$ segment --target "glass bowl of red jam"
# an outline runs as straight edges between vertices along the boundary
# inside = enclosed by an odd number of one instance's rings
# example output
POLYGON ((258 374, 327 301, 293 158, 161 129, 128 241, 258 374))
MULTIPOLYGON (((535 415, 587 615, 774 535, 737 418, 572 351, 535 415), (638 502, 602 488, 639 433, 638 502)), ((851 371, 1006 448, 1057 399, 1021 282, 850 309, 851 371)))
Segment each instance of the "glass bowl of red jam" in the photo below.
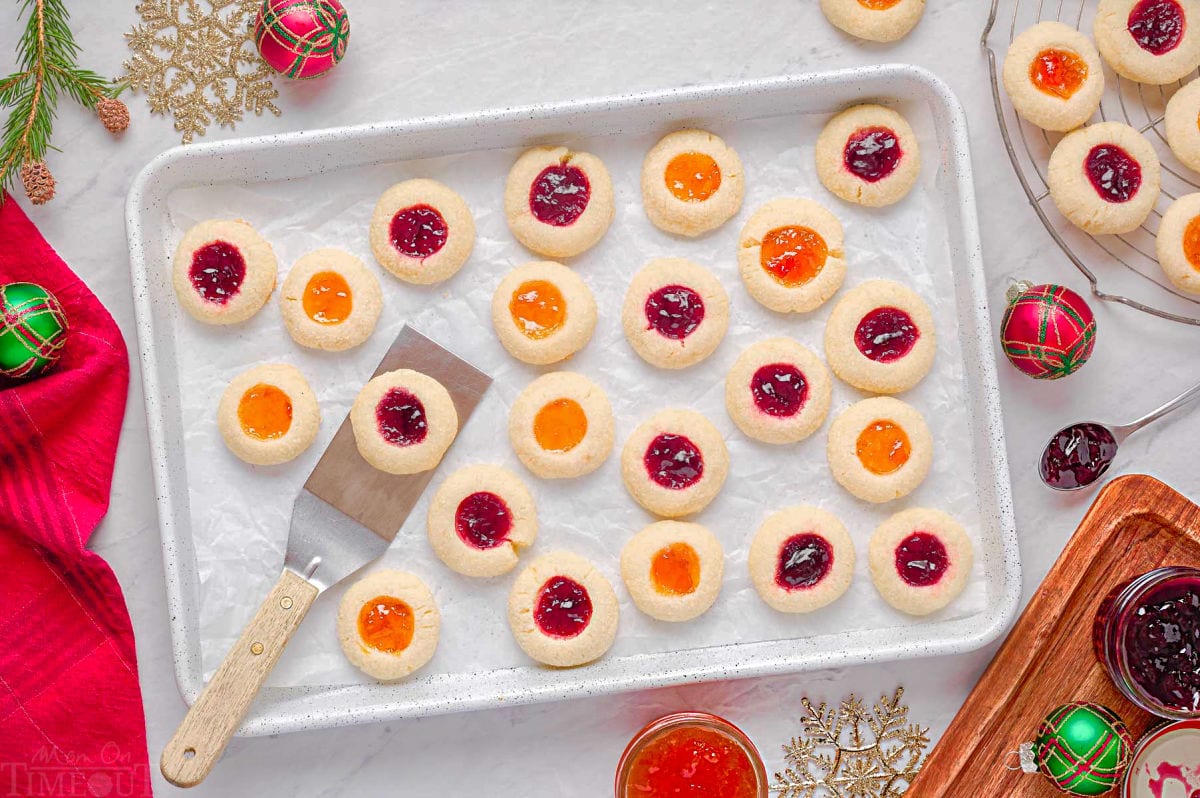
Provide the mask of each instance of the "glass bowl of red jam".
POLYGON ((1181 719, 1200 717, 1200 569, 1178 566, 1170 566, 1153 570, 1116 588, 1103 602, 1096 619, 1093 638, 1097 654, 1117 687, 1130 701, 1149 712, 1164 718, 1181 719))
POLYGON ((664 716, 652 722, 634 736, 622 755, 617 770, 615 785, 615 798, 700 798, 704 796, 720 796, 724 798, 768 798, 768 778, 762 759, 754 745, 742 731, 724 719, 707 713, 683 712, 664 716))

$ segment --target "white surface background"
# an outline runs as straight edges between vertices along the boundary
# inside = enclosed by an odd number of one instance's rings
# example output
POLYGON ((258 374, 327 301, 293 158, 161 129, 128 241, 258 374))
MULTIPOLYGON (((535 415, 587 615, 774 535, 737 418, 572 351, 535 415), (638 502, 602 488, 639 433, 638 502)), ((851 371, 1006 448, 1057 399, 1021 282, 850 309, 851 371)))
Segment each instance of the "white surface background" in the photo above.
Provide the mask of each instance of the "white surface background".
MULTIPOLYGON (((464 0, 348 0, 354 31, 348 59, 326 80, 281 86, 283 117, 250 117, 236 132, 247 135, 892 61, 920 63, 944 78, 964 101, 970 121, 993 321, 998 325, 1005 289, 1013 278, 1063 282, 1084 293, 1086 284, 1051 242, 1027 206, 1005 156, 992 112, 985 60, 977 44, 989 5, 983 0, 931 0, 924 20, 910 38, 894 46, 862 45, 827 26, 814 0, 660 1, 570 3, 464 0)), ((193 795, 387 795, 600 796, 608 794, 616 761, 629 736, 658 713, 682 709, 711 710, 740 724, 760 746, 770 771, 781 767, 780 744, 799 730, 800 696, 835 701, 853 690, 872 700, 897 684, 905 684, 913 718, 942 732, 990 658, 995 646, 968 656, 663 690, 627 696, 233 742, 216 771, 193 795)), ((1079 417, 1118 421, 1156 405, 1200 376, 1200 331, 1093 302, 1100 328, 1097 354, 1080 373, 1060 383, 1034 383, 1002 363, 1000 373, 1027 595, 1037 586, 1091 500, 1091 495, 1060 497, 1040 487, 1032 465, 1047 434, 1079 417)), ((132 129, 116 144, 93 118, 66 104, 56 125, 55 142, 66 151, 49 159, 60 189, 58 199, 30 214, 49 241, 110 308, 133 351, 135 343, 123 217, 125 192, 146 160, 179 140, 167 119, 149 117, 143 98, 134 95, 132 129)), ((92 539, 93 548, 112 564, 121 582, 135 626, 152 764, 184 712, 171 667, 161 559, 139 375, 135 369, 109 515, 92 539)), ((1200 474, 1192 450, 1200 439, 1200 412, 1146 431, 1125 444, 1116 473, 1147 471, 1193 497, 1200 495, 1200 474)), ((85 65, 115 75, 128 54, 122 35, 136 20, 132 2, 95 1, 72 3, 85 65)), ((11 3, 0 15, 0 65, 8 66, 16 36, 11 3)), ((163 795, 174 791, 154 770, 155 786, 163 795)), ((228 130, 211 130, 208 139, 236 135, 228 130)))

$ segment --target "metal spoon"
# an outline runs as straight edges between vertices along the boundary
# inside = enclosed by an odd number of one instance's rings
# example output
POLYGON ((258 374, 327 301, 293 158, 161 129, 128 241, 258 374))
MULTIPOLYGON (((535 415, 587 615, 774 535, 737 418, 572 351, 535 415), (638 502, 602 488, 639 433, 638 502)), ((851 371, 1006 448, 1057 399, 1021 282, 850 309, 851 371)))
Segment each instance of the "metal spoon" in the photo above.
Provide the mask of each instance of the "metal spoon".
POLYGON ((1053 489, 1063 491, 1079 490, 1095 483, 1111 466, 1119 446, 1130 435, 1200 396, 1200 383, 1134 422, 1123 425, 1106 425, 1095 422, 1080 422, 1061 429, 1053 435, 1044 449, 1039 462, 1039 473, 1044 483, 1053 489))

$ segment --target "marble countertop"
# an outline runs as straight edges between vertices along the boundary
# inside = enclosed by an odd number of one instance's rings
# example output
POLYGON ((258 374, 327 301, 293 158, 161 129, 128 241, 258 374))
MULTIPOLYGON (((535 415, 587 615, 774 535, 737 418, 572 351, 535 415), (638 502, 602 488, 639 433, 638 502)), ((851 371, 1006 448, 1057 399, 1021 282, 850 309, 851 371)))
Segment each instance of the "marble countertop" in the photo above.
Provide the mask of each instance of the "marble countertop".
MULTIPOLYGON (((1014 278, 1062 282, 1086 294, 1086 284, 1041 228, 1014 179, 993 117, 986 62, 977 42, 988 12, 986 0, 931 0, 924 20, 911 38, 892 46, 862 45, 827 26, 814 0, 680 0, 556 3, 513 0, 482 2, 346 0, 355 29, 348 59, 326 80, 297 84, 280 81, 282 116, 249 117, 234 130, 212 129, 208 139, 321 127, 893 61, 924 65, 948 82, 968 109, 992 317, 998 326, 1005 289, 1014 278)), ((739 723, 760 746, 770 771, 782 766, 781 744, 799 730, 800 697, 836 701, 852 691, 871 699, 901 683, 914 720, 931 726, 936 740, 992 656, 993 646, 973 655, 659 690, 631 695, 232 742, 219 768, 192 794, 273 796, 365 794, 598 796, 608 794, 617 757, 630 736, 657 713, 688 708, 713 711, 739 723)), ((1002 363, 1000 377, 1027 599, 1047 571, 1095 494, 1057 496, 1041 486, 1032 465, 1047 435, 1063 423, 1086 418, 1122 421, 1174 395, 1200 376, 1200 332, 1096 301, 1100 340, 1091 364, 1066 382, 1036 384, 1002 363)), ((110 308, 132 349, 136 348, 123 213, 126 191, 145 162, 179 140, 168 119, 150 116, 143 97, 133 95, 133 126, 119 143, 76 106, 62 104, 50 164, 58 180, 58 198, 29 214, 45 236, 110 308)), ((136 363, 109 514, 91 540, 93 548, 111 563, 125 591, 135 629, 152 764, 186 709, 174 681, 143 399, 136 363)), ((1200 441, 1200 412, 1149 429, 1126 444, 1115 472, 1148 472, 1193 497, 1200 496, 1200 471, 1186 441, 1200 441)), ((115 75, 128 54, 122 35, 136 22, 133 2, 71 3, 84 65, 115 75)), ((7 21, 0 28, 0 59, 9 60, 17 33, 7 21)), ((172 792, 154 767, 155 789, 172 792)))

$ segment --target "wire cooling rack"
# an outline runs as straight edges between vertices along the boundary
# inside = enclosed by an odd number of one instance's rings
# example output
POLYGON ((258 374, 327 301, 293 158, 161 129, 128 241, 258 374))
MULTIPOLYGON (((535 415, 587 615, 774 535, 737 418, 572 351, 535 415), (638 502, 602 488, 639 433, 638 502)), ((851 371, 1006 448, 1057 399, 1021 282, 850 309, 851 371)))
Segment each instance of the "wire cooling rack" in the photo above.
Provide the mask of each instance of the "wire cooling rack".
POLYGON ((1056 20, 1075 27, 1091 37, 1096 0, 992 0, 990 15, 980 41, 987 54, 995 112, 1011 163, 1030 203, 1051 237, 1090 283, 1092 294, 1103 301, 1119 303, 1171 321, 1200 326, 1200 300, 1177 291, 1164 275, 1155 258, 1155 236, 1165 208, 1178 197, 1200 190, 1200 176, 1178 162, 1169 149, 1162 129, 1166 103, 1183 82, 1162 86, 1143 85, 1118 76, 1105 64, 1105 93, 1097 116, 1103 121, 1122 121, 1141 131, 1156 148, 1162 165, 1162 192, 1148 220, 1137 231, 1124 235, 1091 236, 1080 231, 1059 214, 1050 197, 1046 176, 1049 155, 1063 134, 1047 132, 1017 117, 1003 89, 998 69, 1014 37, 1039 21, 1056 20))

